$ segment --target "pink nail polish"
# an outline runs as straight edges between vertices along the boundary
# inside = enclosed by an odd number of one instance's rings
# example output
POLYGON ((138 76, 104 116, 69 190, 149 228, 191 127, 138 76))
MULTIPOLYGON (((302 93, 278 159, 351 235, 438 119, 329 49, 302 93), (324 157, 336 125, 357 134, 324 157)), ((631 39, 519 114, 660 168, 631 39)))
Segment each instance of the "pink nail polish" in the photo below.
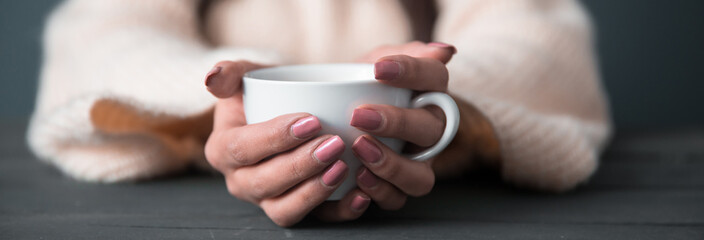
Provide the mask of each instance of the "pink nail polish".
POLYGON ((335 136, 330 138, 321 144, 314 152, 314 157, 319 161, 323 163, 329 163, 339 158, 339 157, 343 152, 345 148, 344 142, 342 140, 339 136, 335 136))
POLYGON ((354 197, 350 205, 351 209, 355 211, 358 211, 362 210, 368 206, 371 200, 369 198, 358 195, 354 197))
POLYGON ((321 126, 319 121, 317 117, 313 116, 310 116, 299 120, 291 126, 291 131, 295 138, 304 139, 312 136, 320 130, 321 130, 321 126))
POLYGON ((358 181, 360 185, 366 188, 372 188, 378 184, 379 180, 375 175, 368 170, 369 169, 364 168, 357 177, 358 181))
POLYGON ((448 49, 449 50, 454 54, 457 52, 456 48, 452 45, 440 42, 431 42, 426 45, 436 47, 448 49))
POLYGON ((212 69, 206 74, 205 85, 209 87, 214 83, 216 75, 221 72, 222 68, 223 67, 217 66, 212 69))
POLYGON ((376 79, 385 80, 393 80, 399 76, 400 72, 400 66, 397 62, 391 61, 383 61, 375 63, 375 70, 374 68, 375 73, 375 77, 376 79))
POLYGON ((373 110, 365 109, 355 109, 352 116, 350 124, 352 126, 357 127, 368 130, 374 130, 379 128, 381 124, 382 120, 382 116, 377 112, 373 110))
POLYGON ((358 141, 353 144, 352 148, 357 154, 361 159, 363 161, 367 163, 371 163, 371 164, 379 162, 381 159, 382 154, 380 149, 373 143, 365 137, 360 137, 358 141))
POLYGON ((323 175, 321 181, 327 186, 334 186, 338 184, 343 180, 348 168, 347 166, 343 161, 339 160, 336 163, 329 167, 323 175))

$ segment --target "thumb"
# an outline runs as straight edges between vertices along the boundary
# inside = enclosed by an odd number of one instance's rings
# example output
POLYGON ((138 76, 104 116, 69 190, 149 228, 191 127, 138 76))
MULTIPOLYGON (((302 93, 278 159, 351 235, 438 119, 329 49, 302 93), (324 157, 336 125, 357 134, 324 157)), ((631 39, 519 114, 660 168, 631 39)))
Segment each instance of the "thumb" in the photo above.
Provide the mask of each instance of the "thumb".
POLYGON ((245 61, 220 61, 207 74, 205 78, 205 84, 209 92, 218 98, 228 98, 234 95, 241 90, 243 76, 246 72, 260 68, 266 67, 266 66, 245 61))

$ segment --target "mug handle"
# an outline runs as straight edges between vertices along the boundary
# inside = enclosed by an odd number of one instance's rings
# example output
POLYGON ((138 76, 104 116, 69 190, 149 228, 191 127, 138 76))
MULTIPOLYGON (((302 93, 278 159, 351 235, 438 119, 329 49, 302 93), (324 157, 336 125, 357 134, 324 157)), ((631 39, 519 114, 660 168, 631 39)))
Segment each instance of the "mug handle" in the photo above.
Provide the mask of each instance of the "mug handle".
POLYGON ((418 153, 405 155, 406 158, 417 161, 425 161, 437 155, 447 147, 454 138, 457 132, 459 124, 460 116, 458 107, 454 100, 448 94, 437 92, 431 92, 427 93, 424 93, 418 96, 411 101, 411 108, 419 108, 431 105, 435 105, 441 108, 445 116, 446 120, 445 128, 442 136, 436 144, 423 151, 418 153))

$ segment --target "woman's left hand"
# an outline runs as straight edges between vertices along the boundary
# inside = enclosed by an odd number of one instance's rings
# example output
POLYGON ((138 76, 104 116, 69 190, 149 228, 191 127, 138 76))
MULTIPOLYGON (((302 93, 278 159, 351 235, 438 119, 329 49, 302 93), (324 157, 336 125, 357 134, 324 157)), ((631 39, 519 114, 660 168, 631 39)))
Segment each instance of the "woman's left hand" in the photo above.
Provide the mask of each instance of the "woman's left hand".
MULTIPOLYGON (((431 167, 432 161, 413 161, 395 152, 372 136, 395 138, 407 141, 420 147, 428 147, 434 145, 442 136, 445 123, 444 114, 436 107, 408 109, 387 105, 366 104, 357 107, 354 111, 350 125, 368 133, 357 138, 352 146, 352 150, 364 166, 356 172, 358 188, 369 196, 382 210, 399 210, 405 203, 408 196, 418 197, 428 194, 433 188, 435 181, 435 175, 431 167)), ((407 44, 380 47, 363 57, 362 61, 375 62, 375 75, 379 82, 397 87, 420 91, 447 92, 448 71, 445 65, 456 51, 453 46, 441 43, 432 43, 412 42, 407 44)), ((345 214, 340 214, 339 207, 335 202, 326 202, 316 209, 315 214, 322 219, 334 221, 348 220, 345 214)), ((366 209, 367 202, 360 201, 360 210, 366 209)))

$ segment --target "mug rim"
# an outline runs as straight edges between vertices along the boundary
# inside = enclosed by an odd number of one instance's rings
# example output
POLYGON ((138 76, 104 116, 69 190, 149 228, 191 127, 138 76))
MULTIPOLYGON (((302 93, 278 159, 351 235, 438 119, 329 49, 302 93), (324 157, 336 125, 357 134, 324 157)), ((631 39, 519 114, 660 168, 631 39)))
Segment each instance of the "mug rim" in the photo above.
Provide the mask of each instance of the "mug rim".
POLYGON ((258 77, 254 77, 253 74, 261 73, 268 71, 284 69, 293 69, 305 67, 342 67, 346 66, 363 67, 371 67, 373 72, 373 64, 363 63, 324 63, 322 64, 303 64, 285 65, 258 69, 247 72, 243 75, 243 81, 251 81, 275 83, 279 84, 312 85, 345 85, 354 84, 377 83, 377 81, 374 77, 334 81, 298 81, 275 79, 271 79, 258 77))

